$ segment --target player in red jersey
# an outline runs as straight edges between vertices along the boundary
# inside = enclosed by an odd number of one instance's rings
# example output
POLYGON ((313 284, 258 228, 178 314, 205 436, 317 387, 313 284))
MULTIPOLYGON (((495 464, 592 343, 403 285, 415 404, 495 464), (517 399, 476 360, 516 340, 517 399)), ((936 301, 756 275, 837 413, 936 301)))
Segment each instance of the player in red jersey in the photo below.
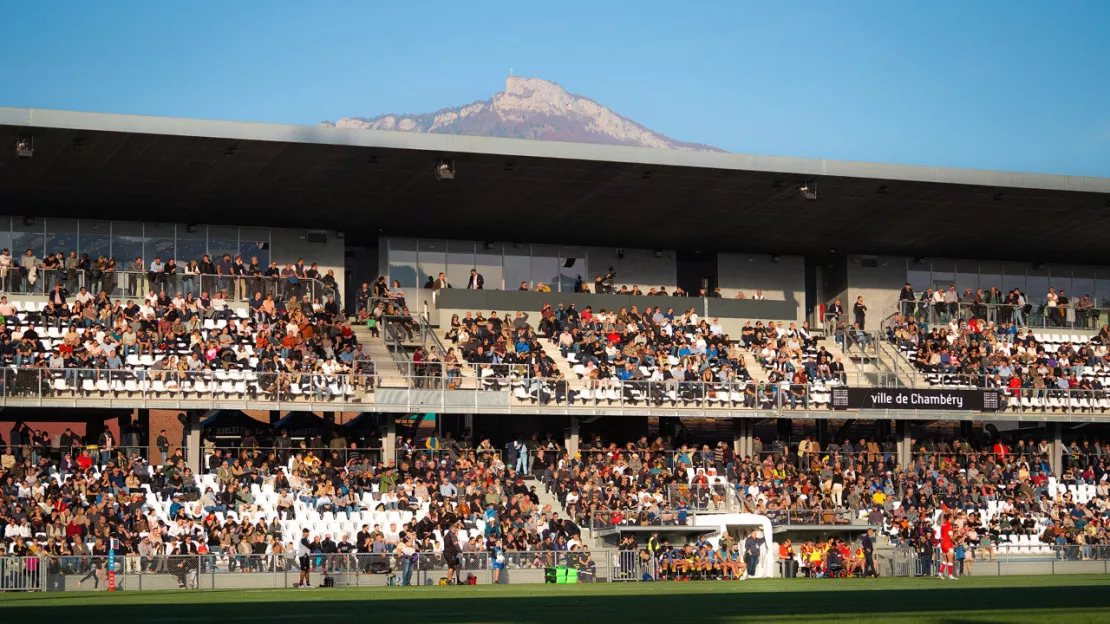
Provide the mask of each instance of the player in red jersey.
POLYGON ((942 523, 940 529, 940 543, 943 559, 941 563, 938 576, 943 579, 947 568, 947 577, 952 580, 957 579, 954 575, 954 558, 955 546, 952 534, 953 530, 949 514, 945 512, 942 516, 942 523))

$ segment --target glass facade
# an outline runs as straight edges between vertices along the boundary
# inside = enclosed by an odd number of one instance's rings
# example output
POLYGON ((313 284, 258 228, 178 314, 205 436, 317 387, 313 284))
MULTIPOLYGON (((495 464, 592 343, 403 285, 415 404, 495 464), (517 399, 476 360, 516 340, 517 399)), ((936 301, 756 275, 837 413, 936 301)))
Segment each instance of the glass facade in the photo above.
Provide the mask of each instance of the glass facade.
POLYGON ((1059 292, 1062 288, 1070 298, 1076 299, 1089 294, 1098 306, 1110 306, 1110 267, 1071 266, 1063 265, 1028 265, 1017 263, 1006 263, 954 260, 911 260, 907 261, 907 280, 915 291, 919 292, 927 288, 946 288, 954 283, 960 296, 968 287, 973 291, 980 288, 986 292, 992 287, 998 287, 1004 294, 1015 288, 1020 289, 1031 302, 1044 303, 1049 287, 1059 292))
POLYGON ((270 233, 269 229, 144 223, 42 218, 0 217, 0 248, 7 248, 15 258, 24 255, 29 248, 37 258, 61 252, 67 257, 73 251, 80 257, 87 254, 92 262, 99 257, 115 258, 121 269, 127 268, 139 256, 146 266, 157 256, 164 262, 173 256, 181 266, 204 255, 249 253, 268 263, 270 252, 270 233))
POLYGON ((465 288, 469 280, 471 268, 475 268, 482 274, 486 289, 517 290, 523 285, 530 290, 535 290, 541 283, 553 291, 572 292, 578 275, 589 275, 587 254, 584 248, 539 245, 429 239, 403 239, 389 238, 384 241, 390 282, 398 281, 404 289, 426 285, 428 278, 436 278, 440 272, 445 272, 449 282, 454 288, 465 288))

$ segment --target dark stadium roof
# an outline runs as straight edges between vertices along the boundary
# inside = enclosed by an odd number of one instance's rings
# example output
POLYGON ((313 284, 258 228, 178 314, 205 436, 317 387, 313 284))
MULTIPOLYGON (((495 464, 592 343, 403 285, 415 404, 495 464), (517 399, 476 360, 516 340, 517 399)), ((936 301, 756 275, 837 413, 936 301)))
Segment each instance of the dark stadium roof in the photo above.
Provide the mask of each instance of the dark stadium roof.
POLYGON ((826 253, 830 249, 862 253, 1095 261, 1110 234, 1110 178, 1072 177, 521 140, 82 113, 0 107, 0 196, 8 214, 173 222, 322 228, 346 231, 349 242, 379 235, 785 253, 826 253), (458 172, 455 181, 436 181, 432 169, 438 157, 453 157, 458 172), (34 158, 16 158, 13 145, 20 134, 34 136, 34 158), (802 199, 797 186, 815 182, 818 200, 802 199))

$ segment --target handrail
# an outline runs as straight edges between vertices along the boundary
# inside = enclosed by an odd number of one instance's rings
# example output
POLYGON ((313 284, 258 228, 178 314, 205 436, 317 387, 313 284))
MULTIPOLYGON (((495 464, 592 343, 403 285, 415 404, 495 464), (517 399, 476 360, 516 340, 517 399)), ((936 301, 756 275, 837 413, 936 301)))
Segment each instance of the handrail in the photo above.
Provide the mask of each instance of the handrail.
MULTIPOLYGON (((609 529, 618 529, 623 526, 676 527, 697 526, 696 518, 699 512, 693 508, 658 509, 658 514, 646 508, 620 508, 616 509, 598 509, 590 510, 590 527, 591 533, 609 529)), ((706 532, 712 532, 707 527, 706 532)))
POLYGON ((67 269, 36 269, 32 279, 13 265, 0 278, 0 293, 8 295, 47 295, 59 284, 66 289, 71 299, 81 287, 96 295, 102 291, 113 297, 138 299, 163 290, 172 296, 178 292, 198 297, 204 292, 211 294, 222 291, 229 301, 244 302, 253 298, 256 292, 262 293, 264 299, 268 295, 288 297, 295 295, 310 302, 317 299, 323 304, 329 296, 337 295, 337 289, 316 278, 298 278, 295 282, 287 278, 256 275, 187 274, 180 270, 173 274, 144 271, 102 271, 98 273, 91 270, 67 269))

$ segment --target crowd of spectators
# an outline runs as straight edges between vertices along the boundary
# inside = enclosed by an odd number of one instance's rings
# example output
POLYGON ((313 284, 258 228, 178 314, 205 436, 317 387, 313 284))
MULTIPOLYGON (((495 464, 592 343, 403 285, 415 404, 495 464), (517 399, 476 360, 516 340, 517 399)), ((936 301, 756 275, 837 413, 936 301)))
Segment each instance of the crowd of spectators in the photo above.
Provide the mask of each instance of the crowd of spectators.
MULTIPOLYGON (((897 544, 913 546, 913 527, 919 522, 932 523, 943 509, 980 523, 989 545, 1021 536, 1040 545, 1090 545, 1107 543, 1105 525, 1110 517, 1110 474, 1110 443, 1075 441, 1065 449, 1060 477, 1051 474, 1049 443, 1019 440, 1012 446, 1001 441, 913 440, 912 464, 899 466, 893 439, 832 442, 822 447, 809 437, 793 445, 755 440, 753 457, 734 456, 730 444, 672 447, 663 440, 641 440, 621 446, 591 440, 575 457, 549 457, 543 479, 578 524, 607 526, 621 524, 682 525, 686 514, 699 509, 719 509, 728 501, 716 478, 720 477, 744 500, 744 509, 771 517, 775 523, 834 524, 867 523, 878 527, 897 544)), ((968 535, 969 542, 979 544, 979 536, 968 535)))
MULTIPOLYGON (((575 524, 562 521, 551 507, 540 508, 534 482, 526 483, 516 467, 527 467, 527 460, 507 467, 500 452, 485 439, 473 448, 468 440, 430 439, 421 450, 403 442, 398 460, 384 462, 376 450, 307 448, 322 441, 292 443, 285 434, 270 448, 260 448, 252 438, 235 450, 218 449, 206 442, 202 475, 187 469, 180 448, 162 454, 162 464, 149 464, 138 452, 126 453, 109 443, 91 454, 76 435, 59 441, 70 446, 42 447, 40 438, 20 430, 15 445, 0 445, 0 541, 6 554, 49 556, 53 571, 82 575, 97 588, 104 589, 107 549, 114 544, 122 573, 170 573, 184 586, 195 581, 194 572, 295 570, 301 535, 306 531, 311 567, 322 571, 356 573, 403 571, 406 585, 415 565, 447 567, 452 548, 458 549, 460 566, 489 565, 494 553, 534 553, 512 557, 517 566, 543 566, 545 551, 575 551, 582 562, 590 560, 575 524)), ((537 450, 552 442, 535 439, 527 443, 537 450)))
POLYGON ((791 408, 810 405, 810 384, 835 384, 847 381, 842 356, 833 354, 805 324, 747 321, 735 339, 726 333, 719 318, 702 319, 693 307, 677 314, 673 307, 624 308, 594 311, 590 305, 581 310, 573 303, 543 306, 535 329, 527 312, 505 314, 473 312, 453 315, 446 328, 447 354, 419 350, 417 357, 422 361, 437 360, 454 382, 460 362, 476 365, 480 377, 518 377, 522 386, 521 398, 564 401, 587 400, 601 401, 658 402, 719 401, 752 407, 782 405, 791 408), (581 384, 571 385, 551 357, 556 349, 581 384), (745 352, 765 370, 767 382, 755 383, 750 373, 745 352), (541 338, 549 341, 546 352, 541 338))
POLYGON ((961 295, 954 284, 947 288, 927 289, 917 294, 907 282, 899 294, 899 311, 902 316, 925 318, 931 323, 947 323, 953 319, 966 319, 975 318, 986 323, 1011 323, 1019 327, 1066 328, 1097 329, 1102 312, 1095 304, 1095 299, 1088 293, 1073 300, 1066 295, 1063 289, 1048 288, 1043 301, 1035 302, 1017 287, 1004 294, 998 287, 972 289, 966 287, 961 295))
POLYGON ((203 292, 220 293, 230 299, 247 300, 255 293, 288 299, 293 296, 316 298, 322 303, 330 297, 338 297, 338 284, 333 270, 321 271, 315 262, 306 266, 304 258, 280 268, 276 262, 264 263, 256 256, 246 259, 238 254, 206 255, 188 260, 157 256, 147 262, 141 257, 125 259, 103 256, 92 257, 87 253, 56 251, 40 259, 32 249, 27 249, 17 258, 6 248, 0 251, 0 292, 47 294, 59 285, 72 293, 83 287, 95 294, 103 292, 110 296, 141 298, 147 291, 189 294, 199 298, 203 292))
POLYGON ((886 338, 899 349, 931 383, 1000 389, 1006 399, 1058 397, 1072 397, 1086 399, 1102 398, 1110 368, 1107 362, 1110 328, 1104 324, 1098 334, 1093 336, 1045 334, 1036 335, 1031 329, 1020 330, 1016 323, 1006 319, 997 323, 975 316, 964 318, 953 316, 940 325, 930 325, 924 318, 898 314, 892 317, 886 329, 886 338))
MULTIPOLYGON (((91 453, 81 438, 69 432, 55 443, 22 427, 0 453, 0 539, 7 554, 49 556, 56 570, 79 575, 101 587, 107 550, 114 543, 125 573, 169 573, 185 586, 193 572, 292 569, 306 528, 311 567, 334 572, 367 573, 408 570, 418 565, 470 567, 508 560, 522 567, 544 567, 546 553, 571 552, 590 558, 579 527, 627 525, 686 526, 689 514, 726 509, 735 504, 780 523, 875 525, 896 545, 928 550, 925 540, 941 512, 950 512, 967 574, 976 558, 993 558, 1000 547, 1015 542, 1063 547, 1076 560, 1102 556, 1110 542, 1110 443, 1077 439, 1065 448, 1059 477, 1052 475, 1048 441, 914 440, 911 465, 899 466, 893 442, 864 439, 822 445, 807 437, 794 444, 753 442, 753 456, 737 456, 727 442, 671 445, 668 439, 643 437, 619 446, 594 435, 572 457, 550 436, 515 441, 501 450, 489 441, 430 436, 421 445, 403 437, 395 461, 384 461, 377 450, 308 448, 328 441, 283 442, 266 449, 249 440, 232 452, 206 445, 204 470, 199 475, 186 468, 181 449, 165 450, 154 465, 108 437, 91 453), (541 504, 537 485, 557 498, 562 509, 541 504)), ((724 566, 701 571, 729 576, 743 568, 724 566)))
POLYGON ((4 386, 10 393, 141 391, 151 389, 163 392, 206 388, 214 381, 230 383, 224 390, 259 395, 278 393, 286 398, 301 392, 319 398, 350 394, 354 385, 367 386, 372 369, 334 295, 310 300, 295 275, 317 275, 315 265, 305 270, 302 260, 290 270, 295 274, 278 285, 223 271, 222 264, 243 265, 225 256, 210 283, 220 290, 174 291, 170 271, 120 275, 113 284, 89 275, 87 280, 99 291, 82 286, 71 292, 68 273, 54 272, 44 301, 12 302, 0 295, 0 316, 4 319, 0 339, 0 362, 12 368, 5 373, 4 386), (144 295, 132 298, 113 295, 125 281, 131 286, 150 286, 144 295), (233 309, 228 298, 236 293, 249 300, 247 309, 233 309), (342 383, 344 373, 355 373, 352 384, 342 383))

